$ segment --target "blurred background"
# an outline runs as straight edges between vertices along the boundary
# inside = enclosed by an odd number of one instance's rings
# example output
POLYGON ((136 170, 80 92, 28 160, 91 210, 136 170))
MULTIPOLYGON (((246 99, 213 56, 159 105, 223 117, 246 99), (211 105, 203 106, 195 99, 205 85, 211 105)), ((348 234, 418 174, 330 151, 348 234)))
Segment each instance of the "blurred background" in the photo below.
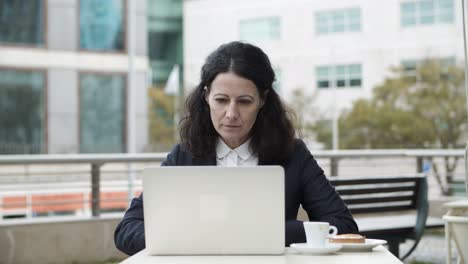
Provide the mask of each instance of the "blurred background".
POLYGON ((463 94, 463 48, 461 2, 453 0, 318 1, 312 0, 269 1, 183 0, 101 0, 1 0, 0 5, 0 154, 9 154, 167 152, 177 140, 177 114, 184 97, 198 82, 200 70, 206 56, 222 43, 239 39, 260 46, 270 57, 276 73, 275 89, 298 114, 297 126, 308 143, 316 149, 423 148, 461 148, 467 138, 463 94), (168 82, 171 71, 175 77, 168 82))
POLYGON ((468 138, 468 129, 464 85, 463 19, 461 1, 453 0, 213 0, 0 0, 0 160, 0 222, 20 218, 31 219, 43 216, 88 216, 92 214, 90 172, 99 168, 101 177, 100 212, 124 212, 131 198, 142 191, 138 170, 147 165, 158 165, 178 140, 177 127, 185 97, 199 82, 200 69, 207 55, 223 43, 239 40, 259 45, 270 57, 276 76, 274 89, 296 113, 295 127, 329 176, 398 175, 424 172, 429 178, 431 200, 437 204, 457 196, 464 196, 462 150, 468 138), (86 161, 66 158, 73 154, 107 154, 105 163, 90 155, 86 161), (111 154, 150 154, 145 158, 113 160, 111 154), (47 154, 51 160, 41 162, 29 154, 47 154), (341 157, 330 155, 331 150, 343 151, 341 157), (407 152, 412 150, 433 152, 407 152))

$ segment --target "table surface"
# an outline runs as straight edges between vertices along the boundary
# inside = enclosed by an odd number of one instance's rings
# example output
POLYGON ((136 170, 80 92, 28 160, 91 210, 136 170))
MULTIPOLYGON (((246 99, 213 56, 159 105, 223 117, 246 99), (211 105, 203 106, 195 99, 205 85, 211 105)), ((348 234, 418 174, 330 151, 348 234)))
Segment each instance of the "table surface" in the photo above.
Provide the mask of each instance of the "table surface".
POLYGON ((456 207, 468 208, 468 199, 463 199, 459 200, 450 202, 444 204, 444 206, 451 208, 458 208, 456 207))
POLYGON ((324 264, 330 264, 355 263, 364 264, 369 263, 392 264, 399 264, 403 263, 393 255, 383 246, 378 246, 371 251, 359 252, 344 252, 340 251, 336 253, 328 255, 303 255, 291 248, 286 248, 285 254, 277 256, 265 255, 253 255, 247 256, 243 255, 237 256, 164 256, 148 256, 146 249, 129 258, 120 263, 127 264, 135 263, 142 264, 162 263, 167 264, 214 264, 239 264, 237 263, 249 264, 315 264, 319 263, 324 264))
MULTIPOLYGON (((393 231, 402 230, 413 230, 416 222, 416 214, 410 215, 386 215, 374 217, 356 217, 354 218, 356 222, 359 227, 359 232, 369 232, 376 231, 381 232, 385 230, 393 231)), ((445 222, 440 218, 432 217, 428 217, 426 221, 426 225, 431 226, 439 225, 442 228, 445 222)))

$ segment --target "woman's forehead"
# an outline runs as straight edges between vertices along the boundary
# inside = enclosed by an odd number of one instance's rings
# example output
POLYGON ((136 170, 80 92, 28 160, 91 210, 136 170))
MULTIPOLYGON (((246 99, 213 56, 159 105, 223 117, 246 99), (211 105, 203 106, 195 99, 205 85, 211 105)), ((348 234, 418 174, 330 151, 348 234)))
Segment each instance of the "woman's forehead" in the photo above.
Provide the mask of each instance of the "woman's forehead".
POLYGON ((210 93, 217 94, 215 93, 232 94, 245 94, 258 95, 257 87, 255 85, 252 81, 245 78, 239 76, 231 72, 226 73, 221 73, 216 76, 211 85, 210 93))

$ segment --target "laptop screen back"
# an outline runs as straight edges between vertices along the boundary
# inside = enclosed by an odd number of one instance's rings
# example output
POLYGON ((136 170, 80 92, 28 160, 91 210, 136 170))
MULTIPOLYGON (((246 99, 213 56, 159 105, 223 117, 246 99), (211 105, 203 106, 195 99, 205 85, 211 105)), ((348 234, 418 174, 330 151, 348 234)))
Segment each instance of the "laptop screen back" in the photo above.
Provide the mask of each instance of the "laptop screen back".
POLYGON ((147 168, 143 172, 144 211, 146 247, 150 254, 165 255, 208 254, 282 254, 285 245, 284 184, 284 169, 278 166, 235 167, 200 166, 192 167, 163 167, 147 168))

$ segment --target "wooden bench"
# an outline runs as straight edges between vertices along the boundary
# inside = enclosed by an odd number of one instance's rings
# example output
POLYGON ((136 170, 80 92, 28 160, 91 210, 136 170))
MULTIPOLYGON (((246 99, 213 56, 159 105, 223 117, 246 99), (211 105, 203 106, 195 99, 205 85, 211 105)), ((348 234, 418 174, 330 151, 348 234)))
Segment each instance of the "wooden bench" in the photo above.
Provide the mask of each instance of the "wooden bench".
POLYGON ((334 177, 330 178, 330 182, 334 185, 337 191, 348 206, 354 217, 358 225, 360 234, 370 238, 382 239, 387 240, 390 252, 396 256, 400 257, 399 245, 407 239, 414 239, 414 244, 401 258, 403 260, 411 254, 419 243, 425 229, 430 228, 440 228, 444 226, 444 221, 440 218, 436 218, 428 217, 428 190, 427 179, 423 176, 412 176, 410 177, 380 177, 364 178, 334 177))

